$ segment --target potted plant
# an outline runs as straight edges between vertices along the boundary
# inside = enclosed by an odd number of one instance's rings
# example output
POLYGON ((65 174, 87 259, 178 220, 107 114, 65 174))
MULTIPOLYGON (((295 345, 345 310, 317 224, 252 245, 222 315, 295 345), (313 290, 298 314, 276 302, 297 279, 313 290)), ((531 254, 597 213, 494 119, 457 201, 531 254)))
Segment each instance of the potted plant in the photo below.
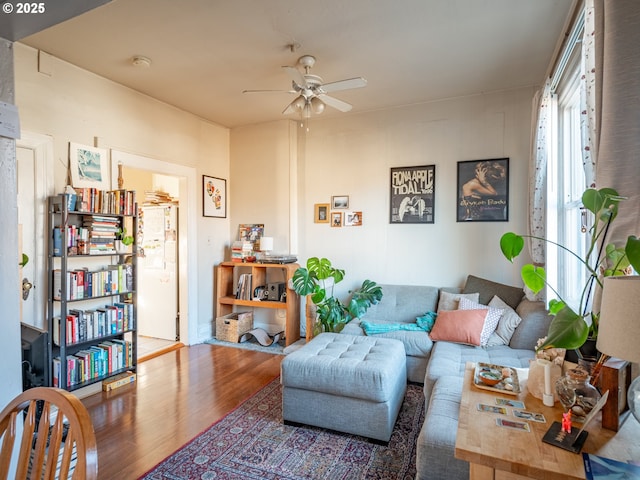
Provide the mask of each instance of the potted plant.
POLYGON ((115 238, 115 248, 117 253, 129 253, 129 247, 133 244, 134 240, 134 236, 127 235, 127 231, 126 228, 118 228, 115 238))
POLYGON ((308 259, 306 268, 300 267, 295 271, 292 279, 294 291, 300 295, 307 295, 309 300, 316 306, 317 321, 314 325, 314 335, 323 331, 328 332, 340 332, 349 321, 353 318, 362 316, 370 306, 379 302, 382 297, 382 288, 373 281, 365 280, 360 288, 351 292, 351 298, 347 306, 333 295, 335 285, 344 279, 345 270, 333 267, 329 259, 313 257, 308 259))
MULTIPOLYGON (((582 202, 585 208, 594 214, 594 223, 590 230, 589 248, 584 258, 562 245, 544 238, 530 235, 519 235, 509 231, 501 237, 500 244, 501 249, 506 258, 511 261, 520 254, 524 246, 524 238, 534 238, 555 245, 577 258, 587 271, 588 276, 581 293, 579 307, 576 311, 567 304, 556 291, 551 287, 557 298, 549 301, 549 311, 554 317, 550 325, 546 339, 537 349, 553 348, 578 349, 590 338, 597 338, 598 313, 590 311, 591 297, 595 284, 602 288, 602 278, 606 276, 629 274, 632 266, 638 273, 640 269, 640 239, 635 236, 629 236, 624 247, 604 243, 610 226, 617 216, 619 202, 625 200, 614 189, 604 188, 599 190, 589 188, 583 193, 582 202)), ((526 286, 537 294, 547 284, 545 268, 526 263, 521 270, 521 276, 526 286)))

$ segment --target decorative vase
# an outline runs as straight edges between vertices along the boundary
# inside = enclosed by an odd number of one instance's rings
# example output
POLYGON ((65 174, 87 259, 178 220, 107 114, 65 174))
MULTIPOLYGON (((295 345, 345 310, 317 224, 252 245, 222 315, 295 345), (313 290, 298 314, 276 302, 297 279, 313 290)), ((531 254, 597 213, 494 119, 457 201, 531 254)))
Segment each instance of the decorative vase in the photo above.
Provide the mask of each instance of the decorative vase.
POLYGON ((565 375, 556 382, 556 391, 559 399, 564 408, 565 412, 571 411, 572 415, 572 421, 582 423, 601 397, 597 389, 589 383, 590 377, 586 370, 580 366, 567 371, 565 375))
POLYGON ((119 254, 124 254, 129 253, 129 246, 125 245, 121 240, 115 240, 114 244, 116 252, 119 254))
POLYGON ((530 361, 529 373, 526 385, 528 390, 531 395, 541 400, 544 400, 544 394, 547 393, 553 396, 553 402, 558 401, 557 391, 554 387, 556 383, 562 376, 562 371, 561 366, 553 362, 546 360, 537 358, 530 361), (549 368, 548 381, 545 377, 545 368, 549 368), (550 391, 545 392, 546 388, 550 391))

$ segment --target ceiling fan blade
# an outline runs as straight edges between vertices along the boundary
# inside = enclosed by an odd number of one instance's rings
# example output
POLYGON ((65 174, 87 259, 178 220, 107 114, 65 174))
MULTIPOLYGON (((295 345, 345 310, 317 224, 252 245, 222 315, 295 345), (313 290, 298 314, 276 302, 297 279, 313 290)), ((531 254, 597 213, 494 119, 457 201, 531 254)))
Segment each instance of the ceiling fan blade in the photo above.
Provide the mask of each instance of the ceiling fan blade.
POLYGON ((342 90, 352 89, 357 88, 361 88, 367 86, 367 80, 362 77, 354 77, 356 78, 347 79, 339 81, 334 82, 326 83, 321 86, 322 92, 327 93, 342 90))
POLYGON ((326 104, 342 112, 347 112, 352 109, 352 105, 348 103, 333 97, 329 96, 325 94, 320 94, 316 96, 326 104))
POLYGON ((263 89, 259 89, 257 90, 243 90, 242 93, 290 93, 288 94, 294 93, 298 93, 292 90, 281 90, 263 89))
POLYGON ((307 82, 303 75, 297 68, 289 66, 283 66, 282 68, 286 71, 295 84, 301 87, 308 87, 307 82))

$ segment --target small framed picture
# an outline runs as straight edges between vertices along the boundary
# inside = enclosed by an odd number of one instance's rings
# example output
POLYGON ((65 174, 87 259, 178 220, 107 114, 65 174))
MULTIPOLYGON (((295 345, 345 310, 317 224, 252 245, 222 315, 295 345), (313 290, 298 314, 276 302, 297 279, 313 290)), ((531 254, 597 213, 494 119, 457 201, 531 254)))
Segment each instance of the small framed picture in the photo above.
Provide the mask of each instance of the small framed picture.
POLYGON ((322 204, 315 204, 314 209, 314 223, 329 223, 330 219, 329 220, 329 215, 330 205, 324 203, 322 204))
POLYGON ((332 196, 332 200, 331 207, 333 209, 345 209, 349 208, 349 196, 347 195, 339 195, 337 196, 332 196))
POLYGON ((226 218, 226 179, 203 175, 203 217, 213 217, 226 218))
POLYGON ((344 213, 344 226, 362 226, 362 211, 350 211, 344 213))
POLYGON ((342 227, 342 218, 343 220, 342 212, 331 212, 331 227, 342 227))
POLYGON ((106 149, 92 147, 70 142, 69 145, 69 163, 72 185, 76 188, 94 188, 102 190, 110 190, 109 165, 108 153, 106 149))

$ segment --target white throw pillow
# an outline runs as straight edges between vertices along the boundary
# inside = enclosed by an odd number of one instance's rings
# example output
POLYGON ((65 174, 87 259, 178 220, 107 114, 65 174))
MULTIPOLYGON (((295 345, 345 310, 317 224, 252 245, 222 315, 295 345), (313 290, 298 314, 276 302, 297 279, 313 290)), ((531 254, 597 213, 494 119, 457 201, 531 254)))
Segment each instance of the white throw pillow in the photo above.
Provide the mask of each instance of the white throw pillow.
POLYGON ((490 307, 498 308, 504 310, 503 314, 494 333, 492 333, 487 343, 487 346, 500 345, 509 345, 511 339, 516 329, 522 320, 518 314, 498 296, 494 296, 489 303, 490 307))
POLYGON ((452 293, 444 291, 440 291, 438 307, 438 311, 443 310, 449 311, 458 309, 458 303, 461 298, 466 298, 475 302, 478 302, 479 298, 479 293, 469 293, 465 294, 461 293, 452 293))
POLYGON ((484 347, 488 342, 491 335, 496 329, 504 310, 480 304, 476 302, 463 297, 459 301, 459 310, 465 310, 488 309, 487 315, 484 324, 480 337, 480 345, 484 347))

